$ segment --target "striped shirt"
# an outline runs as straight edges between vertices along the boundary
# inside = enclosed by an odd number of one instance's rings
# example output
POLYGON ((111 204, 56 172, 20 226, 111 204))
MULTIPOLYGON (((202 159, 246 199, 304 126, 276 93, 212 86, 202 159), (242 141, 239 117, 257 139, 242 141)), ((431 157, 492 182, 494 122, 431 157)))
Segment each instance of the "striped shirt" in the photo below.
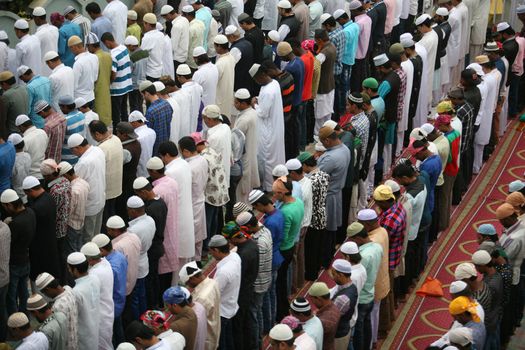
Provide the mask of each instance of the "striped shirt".
POLYGON ((75 230, 79 230, 83 228, 84 224, 86 204, 88 196, 90 190, 90 186, 88 182, 81 178, 77 177, 71 181, 71 190, 70 209, 68 222, 68 226, 75 230))
POLYGON ((116 73, 115 79, 111 83, 110 88, 110 92, 111 96, 120 96, 128 93, 132 90, 131 67, 131 63, 129 53, 127 49, 124 45, 120 45, 115 48, 111 50, 112 64, 112 71, 116 73))
POLYGON ((67 145, 67 141, 70 136, 75 133, 78 133, 85 137, 86 135, 85 125, 84 121, 85 117, 83 113, 77 110, 72 110, 69 114, 65 116, 67 124, 66 125, 66 131, 63 145, 62 150, 62 160, 68 162, 73 165, 77 163, 78 157, 73 154, 67 145))
POLYGON ((48 146, 46 150, 45 155, 46 159, 50 158, 55 160, 58 164, 61 160, 61 155, 63 142, 64 142, 67 123, 65 118, 60 114, 55 112, 45 118, 45 125, 43 129, 47 133, 48 137, 48 146))
POLYGON ((261 226, 258 232, 252 235, 252 239, 257 242, 259 250, 259 268, 257 278, 254 283, 254 291, 257 293, 264 293, 269 289, 271 281, 272 269, 272 237, 270 232, 267 227, 261 226))

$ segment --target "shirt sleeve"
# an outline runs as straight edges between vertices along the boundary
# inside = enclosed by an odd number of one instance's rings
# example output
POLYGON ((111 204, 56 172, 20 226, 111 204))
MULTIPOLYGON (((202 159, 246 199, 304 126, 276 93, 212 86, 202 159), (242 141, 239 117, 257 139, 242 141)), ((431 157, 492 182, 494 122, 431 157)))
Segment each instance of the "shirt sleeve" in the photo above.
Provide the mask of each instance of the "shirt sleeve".
POLYGON ((389 94, 391 90, 391 86, 388 81, 383 81, 380 85, 378 89, 378 94, 383 98, 384 98, 389 94))
POLYGON ((235 63, 238 63, 242 57, 242 53, 241 52, 238 48, 234 47, 235 48, 232 48, 230 52, 233 57, 234 57, 235 63))
POLYGON ((280 36, 280 40, 283 41, 290 32, 290 29, 288 25, 284 24, 283 24, 279 27, 278 32, 280 36))

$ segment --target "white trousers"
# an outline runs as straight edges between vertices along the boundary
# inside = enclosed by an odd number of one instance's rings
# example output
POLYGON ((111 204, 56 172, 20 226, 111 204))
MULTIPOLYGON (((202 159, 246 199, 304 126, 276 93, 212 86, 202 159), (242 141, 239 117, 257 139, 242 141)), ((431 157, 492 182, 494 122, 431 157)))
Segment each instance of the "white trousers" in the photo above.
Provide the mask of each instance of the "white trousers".
POLYGON ((483 160, 483 154, 484 146, 486 145, 482 145, 474 143, 474 150, 473 169, 473 173, 477 175, 480 171, 482 166, 483 160))
POLYGON ((385 175, 388 173, 389 173, 392 163, 392 144, 386 144, 384 145, 383 156, 384 161, 383 168, 383 175, 385 175))
POLYGON ((374 305, 371 314, 371 318, 372 338, 372 343, 377 343, 378 337, 379 316, 380 307, 381 301, 374 301, 374 305))

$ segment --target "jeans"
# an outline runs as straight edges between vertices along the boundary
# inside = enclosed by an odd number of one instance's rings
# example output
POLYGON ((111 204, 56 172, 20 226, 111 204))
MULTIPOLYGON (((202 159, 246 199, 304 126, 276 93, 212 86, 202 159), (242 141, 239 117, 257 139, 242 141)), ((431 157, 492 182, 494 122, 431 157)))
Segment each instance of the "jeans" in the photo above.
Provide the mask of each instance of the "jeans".
POLYGON ((135 110, 139 111, 143 114, 143 99, 142 95, 139 90, 134 90, 129 93, 129 101, 130 111, 135 111, 135 110))
POLYGON ((82 237, 81 230, 76 230, 68 226, 67 233, 67 245, 66 249, 69 254, 73 252, 79 251, 82 246, 82 237))
POLYGON ((219 234, 218 229, 218 219, 219 211, 220 207, 205 203, 206 226, 207 230, 207 236, 203 243, 203 251, 205 254, 208 250, 208 243, 210 238, 215 234, 219 234))
POLYGON ((489 332, 491 331, 487 331, 486 336, 486 338, 483 350, 500 350, 500 326, 499 323, 495 331, 489 332))
POLYGON ((113 329, 113 339, 112 341, 115 348, 117 348, 119 344, 125 341, 124 331, 122 321, 122 316, 117 316, 119 317, 114 318, 113 329))
POLYGON ((146 289, 145 282, 146 278, 140 278, 136 280, 136 284, 132 292, 131 299, 131 307, 134 319, 139 319, 140 315, 146 311, 147 309, 146 289))
POLYGON ((6 300, 9 284, 4 285, 6 286, 0 287, 0 343, 5 342, 7 334, 7 317, 8 319, 6 300))
POLYGON ((373 308, 374 302, 372 301, 367 304, 358 304, 358 317, 355 325, 355 329, 353 339, 353 346, 355 350, 366 350, 370 349, 372 335, 371 328, 371 312, 373 308))
POLYGON ((113 128, 115 134, 116 132, 116 125, 121 121, 127 121, 128 119, 127 103, 128 97, 128 93, 118 96, 111 96, 112 118, 113 128))
POLYGON ((233 336, 233 331, 232 320, 227 318, 221 317, 221 330, 219 342, 219 350, 231 350, 235 349, 234 345, 233 336))
POLYGON ((7 298, 7 311, 9 315, 10 315, 16 312, 22 312, 26 313, 27 300, 29 296, 28 287, 28 281, 30 268, 29 263, 18 265, 9 265, 10 275, 10 279, 8 287, 7 298))
POLYGON ((253 322, 255 326, 252 329, 252 336, 251 336, 254 341, 254 349, 260 349, 261 344, 261 340, 263 333, 264 323, 263 306, 263 302, 266 295, 269 291, 261 293, 254 292, 253 302, 250 307, 251 317, 251 322, 253 322))
POLYGON ((263 315, 263 334, 267 334, 273 326, 275 322, 276 316, 276 286, 277 274, 278 270, 274 269, 272 272, 272 278, 270 287, 268 291, 264 294, 263 301, 262 309, 263 315))

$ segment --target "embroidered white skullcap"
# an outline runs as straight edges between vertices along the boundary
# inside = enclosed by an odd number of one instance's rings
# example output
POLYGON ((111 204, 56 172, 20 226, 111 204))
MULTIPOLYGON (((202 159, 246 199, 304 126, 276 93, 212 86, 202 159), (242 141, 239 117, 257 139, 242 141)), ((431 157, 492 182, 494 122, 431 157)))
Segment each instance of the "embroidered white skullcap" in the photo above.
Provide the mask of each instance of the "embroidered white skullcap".
POLYGON ((278 2, 277 7, 280 8, 287 9, 291 9, 292 7, 290 1, 286 0, 282 0, 278 2))
POLYGON ((463 281, 459 280, 451 283, 449 289, 450 293, 455 294, 456 294, 464 290, 467 286, 467 284, 463 281))
POLYGON ((153 157, 149 159, 146 165, 146 168, 152 170, 159 170, 164 168, 164 164, 160 158, 158 157, 153 157))
POLYGON ((398 183, 396 181, 389 179, 390 180, 386 180, 384 184, 389 187, 390 187, 393 193, 398 192, 400 191, 400 187, 398 183))
POLYGON ((351 241, 346 241, 340 248, 340 249, 343 254, 350 255, 357 254, 360 252, 356 243, 351 241))
POLYGON ((85 138, 81 135, 78 133, 74 133, 69 137, 67 141, 67 145, 69 148, 73 148, 78 146, 82 144, 84 142, 85 138))
POLYGON ((145 205, 144 201, 139 197, 137 196, 132 196, 128 198, 127 203, 126 203, 128 208, 130 208, 135 209, 144 207, 145 205))
POLYGON ((25 74, 26 74, 27 71, 31 68, 26 65, 22 65, 17 68, 17 76, 19 76, 19 77, 25 74))
POLYGON ((508 22, 501 22, 497 24, 497 32, 501 32, 506 30, 511 27, 510 26, 508 22))
POLYGON ((166 87, 165 87, 164 83, 160 82, 162 81, 156 81, 154 82, 153 83, 153 84, 155 88, 156 92, 160 92, 164 90, 165 90, 166 87))
POLYGON ((333 16, 335 20, 336 18, 336 20, 344 14, 347 13, 342 9, 338 9, 334 11, 333 16))
POLYGON ((7 321, 7 326, 10 328, 19 328, 24 326, 28 324, 29 320, 25 313, 21 312, 16 312, 9 316, 8 320, 7 321))
POLYGON ((198 46, 194 48, 193 53, 193 57, 197 57, 206 54, 206 51, 202 46, 198 46))
POLYGON ((133 20, 137 20, 138 19, 138 15, 136 11, 132 10, 128 10, 127 15, 127 19, 133 20))
POLYGON ((268 36, 272 41, 276 42, 280 42, 280 37, 279 33, 275 30, 271 30, 268 34, 268 36))
POLYGON ((55 280, 55 278, 50 274, 46 272, 43 272, 36 277, 35 284, 37 289, 41 290, 48 286, 49 284, 55 280))
POLYGON ((253 217, 253 215, 251 212, 247 211, 240 213, 236 218, 236 223, 240 226, 246 225, 253 217))
POLYGON ((245 100, 250 99, 251 97, 250 93, 247 89, 243 88, 236 90, 234 97, 238 99, 245 100))
POLYGON ((332 268, 333 268, 337 271, 344 273, 349 274, 352 272, 352 266, 350 262, 346 260, 342 259, 336 259, 332 264, 332 268))
POLYGON ((131 122, 140 121, 145 122, 146 120, 142 112, 136 110, 131 112, 128 118, 128 121, 131 122))
POLYGON ((58 164, 59 170, 60 168, 59 175, 61 176, 70 171, 73 167, 70 163, 63 161, 58 164))
POLYGON ((272 171, 272 176, 279 177, 283 176, 287 176, 289 173, 288 169, 287 168, 284 164, 279 164, 275 166, 272 171))
POLYGON ((69 254, 67 258, 67 263, 71 265, 78 265, 86 261, 87 260, 85 255, 83 253, 79 252, 74 252, 70 254, 69 254))
POLYGON ((298 159, 294 158, 288 160, 285 165, 288 170, 290 171, 297 170, 302 168, 302 164, 298 159))
POLYGON ((202 115, 206 116, 207 118, 214 119, 221 119, 221 111, 219 106, 213 104, 205 107, 204 108, 202 111, 202 115))
POLYGON ((444 17, 449 15, 449 12, 447 8, 443 7, 439 7, 436 11, 436 14, 440 16, 443 16, 444 17))
POLYGON ((368 221, 377 219, 378 216, 376 211, 372 209, 367 208, 359 211, 357 215, 357 219, 363 221, 368 221))
POLYGON ((420 128, 420 130, 426 133, 427 135, 432 133, 435 129, 435 128, 432 124, 428 123, 424 123, 420 128))
POLYGON ((35 7, 32 13, 32 16, 37 17, 43 16, 46 15, 46 11, 43 7, 37 6, 39 7, 35 7))
POLYGON ((464 327, 459 327, 455 328, 452 328, 448 333, 448 337, 450 342, 461 346, 465 346, 473 342, 473 336, 472 331, 470 328, 464 327))
POLYGON ((12 143, 12 144, 16 146, 17 145, 23 141, 23 137, 19 134, 17 133, 13 133, 8 136, 7 141, 12 143))
POLYGON ((24 30, 29 28, 29 26, 28 22, 24 19, 19 19, 15 22, 14 27, 14 28, 22 30, 24 30))
POLYGON ((238 32, 238 28, 236 26, 232 25, 228 25, 225 29, 225 35, 232 35, 238 32))
POLYGON ((454 274, 456 279, 459 280, 467 279, 473 277, 477 276, 477 272, 474 265, 471 263, 460 263, 456 268, 454 274))
POLYGON ((7 189, 3 191, 0 197, 0 202, 5 204, 14 202, 15 201, 19 199, 19 197, 15 190, 9 189, 7 189))
POLYGON ((225 35, 220 34, 215 36, 214 41, 215 44, 220 44, 220 45, 229 43, 228 42, 228 40, 225 35))
POLYGON ((376 67, 379 66, 380 66, 388 62, 389 60, 387 55, 383 53, 383 54, 378 55, 373 58, 374 64, 376 67))
POLYGON ((477 250, 472 256, 472 262, 476 265, 486 265, 492 261, 492 257, 491 256, 487 251, 483 250, 477 250))
POLYGON ((168 5, 163 5, 165 6, 162 6, 160 13, 162 16, 170 13, 175 9, 172 6, 168 5))
MULTIPOLYGON (((282 324, 277 324, 271 329, 269 333, 269 337, 273 340, 278 341, 287 341, 292 339, 293 337, 293 333, 291 329, 288 325, 282 324)), ((284 0, 287 2, 289 1, 284 0)))
POLYGON ((33 176, 28 176, 24 178, 22 185, 22 189, 24 190, 28 190, 41 185, 39 180, 35 177, 33 176))
POLYGON ((415 21, 416 26, 418 26, 422 24, 424 22, 430 19, 431 19, 430 15, 429 15, 425 13, 425 14, 420 15, 415 21))
POLYGON ((142 189, 148 185, 149 183, 149 181, 144 177, 139 177, 135 179, 133 183, 133 189, 138 190, 142 189))
POLYGON ((86 256, 87 257, 96 257, 100 255, 100 251, 98 246, 96 243, 92 242, 87 242, 81 247, 80 252, 86 256))
POLYGON ((320 17, 320 21, 322 25, 328 18, 332 17, 332 15, 328 13, 323 13, 320 17))
POLYGON ((96 244, 98 248, 102 248, 106 246, 110 243, 111 239, 105 234, 104 234, 101 233, 94 236, 91 241, 92 242, 96 244))
POLYGON ((190 67, 186 64, 182 64, 178 66, 176 72, 177 75, 191 75, 191 71, 190 67))
POLYGON ((125 38, 124 45, 131 45, 136 46, 134 45, 139 45, 139 41, 138 40, 135 36, 131 35, 130 35, 125 38))
POLYGON ((187 263, 183 266, 179 272, 179 277, 180 281, 184 284, 187 284, 188 279, 203 271, 198 267, 197 262, 194 261, 187 263))
POLYGON ((30 121, 30 119, 27 115, 23 114, 17 116, 15 120, 15 125, 18 126, 19 126, 27 122, 28 121, 30 121))
POLYGON ((106 227, 108 228, 115 229, 120 229, 125 227, 126 226, 124 221, 120 216, 116 215, 109 217, 106 223, 106 227))
POLYGON ((190 13, 195 11, 193 7, 194 6, 189 5, 185 5, 182 9, 182 12, 185 13, 190 13))

